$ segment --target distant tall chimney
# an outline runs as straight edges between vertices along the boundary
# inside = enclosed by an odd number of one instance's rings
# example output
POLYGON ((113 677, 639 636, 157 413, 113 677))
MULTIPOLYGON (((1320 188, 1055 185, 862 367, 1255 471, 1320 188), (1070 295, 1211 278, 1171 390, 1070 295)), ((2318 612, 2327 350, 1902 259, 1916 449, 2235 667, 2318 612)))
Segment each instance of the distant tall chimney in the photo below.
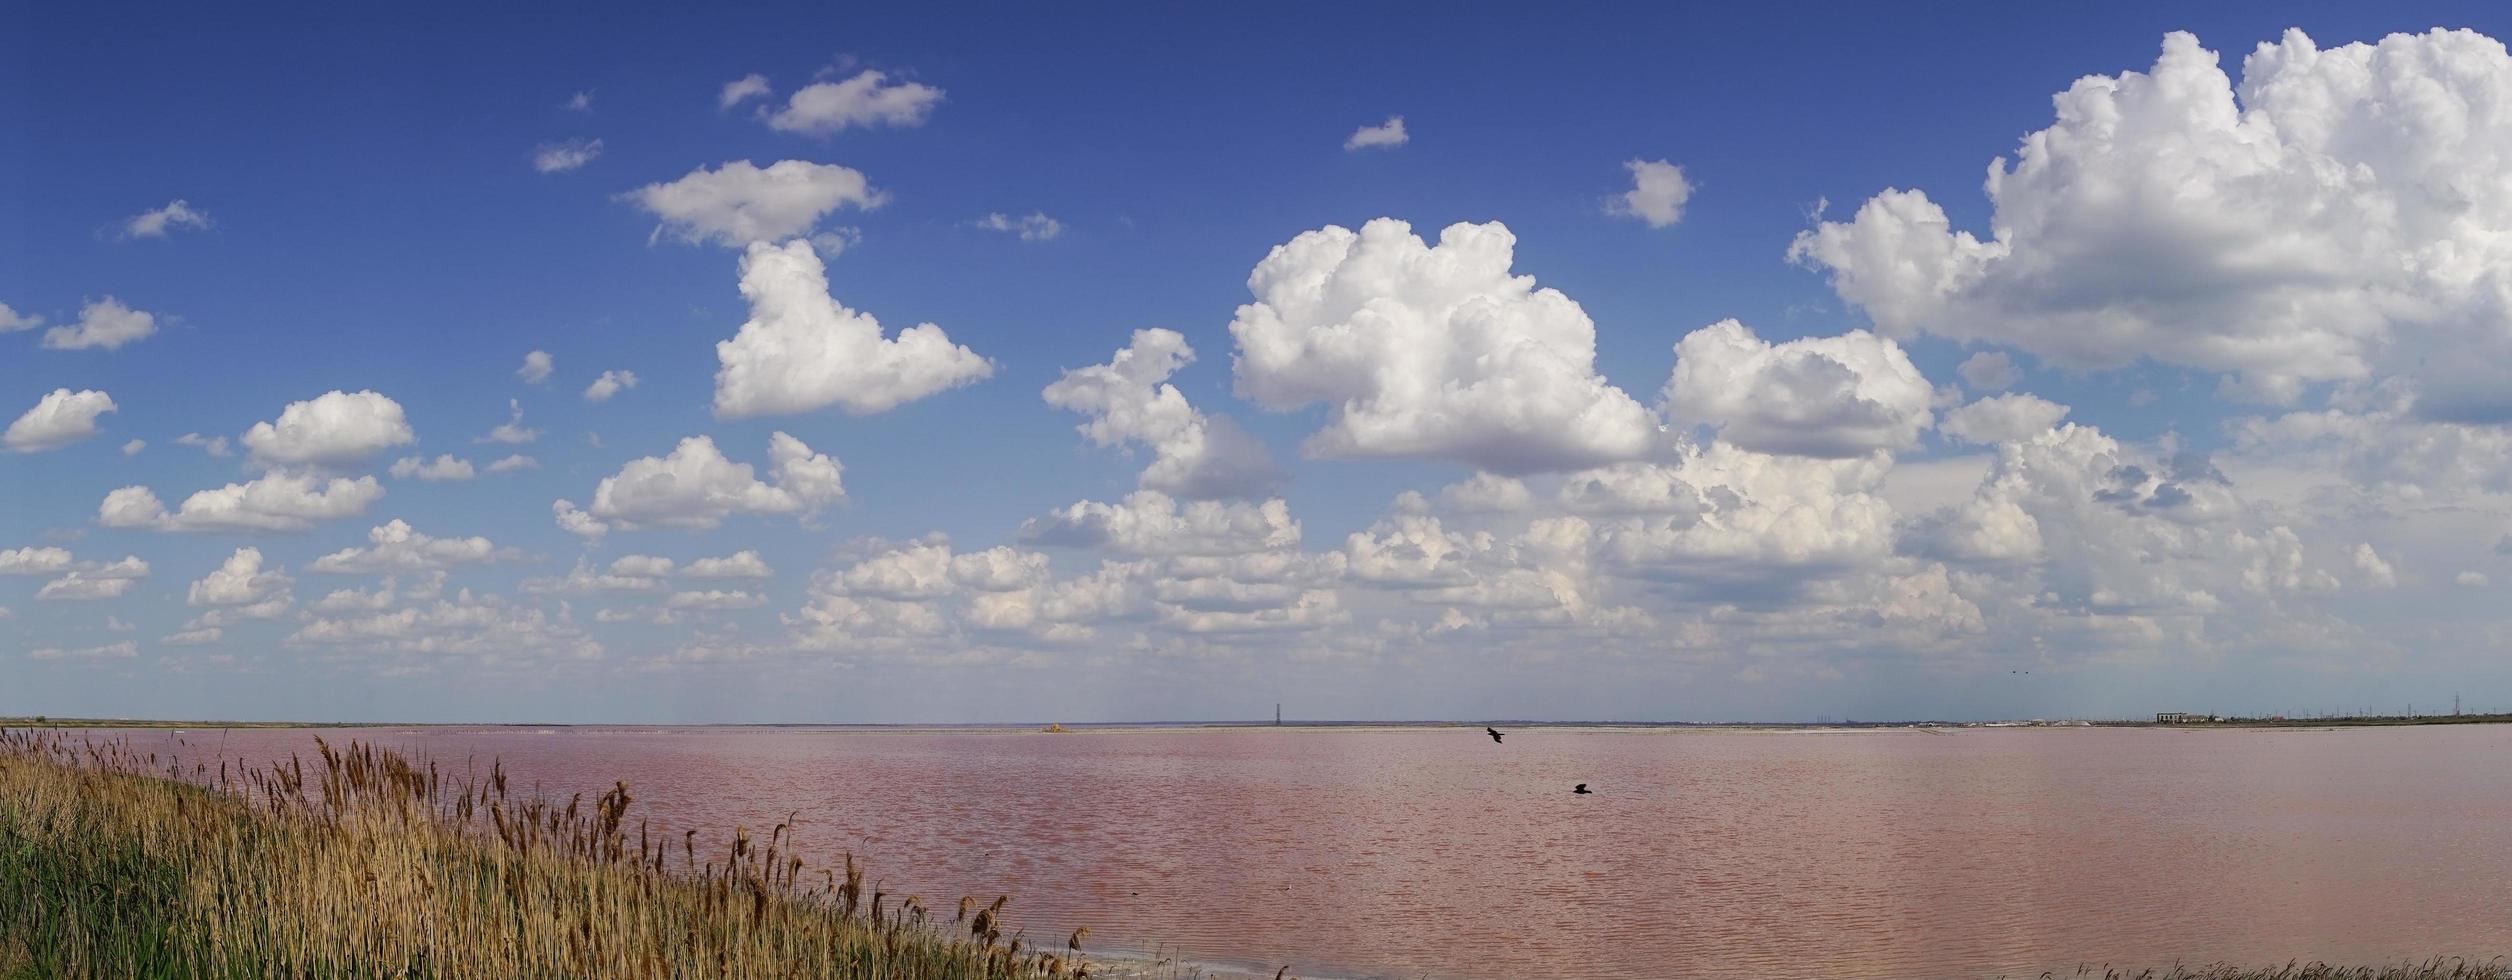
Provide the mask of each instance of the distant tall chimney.
POLYGON ((1274 722, 1276 726, 1280 726, 1282 722, 1281 717, 1281 705, 1277 701, 1274 722))

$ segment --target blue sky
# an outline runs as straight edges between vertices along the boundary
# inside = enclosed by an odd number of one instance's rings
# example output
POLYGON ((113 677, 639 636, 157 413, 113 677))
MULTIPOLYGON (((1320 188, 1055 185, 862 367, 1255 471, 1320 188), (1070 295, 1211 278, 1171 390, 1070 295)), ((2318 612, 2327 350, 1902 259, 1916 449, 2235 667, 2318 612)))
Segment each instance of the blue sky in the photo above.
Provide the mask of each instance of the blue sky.
MULTIPOLYGON (((2442 26, 2503 36, 2502 13, 2477 5, 2401 9, 1816 7, 1786 12, 1592 8, 1531 19, 1518 10, 1279 9, 861 10, 809 5, 626 15, 605 8, 201 11, 12 7, 0 45, 0 303, 43 326, 0 335, 0 415, 14 418, 57 389, 111 395, 97 435, 0 457, 0 549, 65 549, 73 566, 143 558, 148 576, 107 599, 37 599, 62 560, 0 582, 0 713, 702 721, 1138 719, 1252 716, 1283 699, 1338 717, 1506 716, 1672 718, 2131 713, 2185 706, 2280 710, 2447 698, 2453 685, 2512 680, 2490 656, 2504 487, 2478 463, 2504 437, 2496 424, 2431 408, 2492 381, 2421 366, 2450 345, 2503 334, 2489 280, 2441 270, 2407 283, 2320 276, 2333 295, 2405 296, 2343 329, 2349 353, 2312 360, 2256 354, 2329 342, 2258 311, 2292 299, 2238 277, 2186 282, 2136 266, 2210 230, 2068 208, 2019 242, 2065 261, 1902 316, 1845 281, 1853 259, 1789 251, 1818 220, 1842 225, 1886 188, 1921 188, 1955 229, 1992 235, 1984 168, 2053 121, 2052 97, 2083 76, 2152 71, 2167 31, 2191 31, 2239 82, 2244 55, 2296 27, 2324 49, 2442 26), (1311 459, 1303 441, 1337 423, 1333 398, 1260 405, 1231 328, 1269 249, 1385 216, 1430 241, 1453 222, 1500 222, 1514 238, 1513 272, 1573 298, 1595 324, 1593 374, 1669 423, 1667 441, 1614 464, 1678 468, 1725 443, 1804 469, 1808 456, 1742 435, 1782 401, 1749 366, 1702 375, 1689 415, 1660 408, 1677 341, 1731 317, 1771 344, 1875 328, 1935 394, 1923 406, 1864 387, 1891 359, 1872 348, 1801 352, 1860 378, 1846 408, 1896 403, 1917 429, 1823 440, 1883 455, 1867 476, 1799 475, 1854 488, 1785 520, 1730 514, 1761 567, 1665 524, 1700 514, 1578 515, 1598 543, 1656 521, 1675 553, 1599 550, 1559 569, 1508 546, 1548 519, 1580 466, 1518 471, 1535 505, 1440 514, 1442 533, 1504 543, 1432 578, 1440 588, 1560 574, 1579 596, 1539 626, 1425 583, 1363 576, 1349 535, 1394 535, 1407 490, 1432 499, 1491 459, 1467 431, 1437 446, 1311 459), (749 320, 738 246, 684 242, 628 195, 729 161, 850 167, 886 198, 809 220, 835 299, 896 331, 929 321, 991 365, 988 375, 879 410, 718 417, 717 349, 749 320), (1283 467, 1304 578, 1199 577, 1157 559, 1023 541, 1022 524, 1077 502, 1125 499, 1156 452, 1094 445, 1040 391, 1158 326, 1197 352, 1171 381, 1197 412, 1243 424, 1283 467), (1931 545, 2009 442, 1950 437, 1943 421, 1998 391, 2032 394, 2117 446, 2097 478, 2136 468, 2149 502, 2182 452, 2210 457, 2229 495, 2198 518, 2083 528, 2078 548, 2046 511, 2029 555, 1931 545), (379 500, 295 532, 172 532, 99 517, 107 493, 142 485, 164 502, 290 468, 244 450, 243 432, 333 390, 387 395, 412 437, 311 466, 324 479, 375 478, 379 500), (590 541, 559 528, 550 508, 700 434, 765 477, 775 432, 843 464, 844 499, 694 530, 622 526, 590 541), (961 556, 1004 545, 1052 566, 1033 599, 1109 561, 1139 561, 1130 611, 1104 621, 981 625, 976 585, 908 601, 841 585, 847 570, 936 532, 961 556), (447 567, 444 595, 353 615, 313 608, 326 593, 380 581, 308 568, 394 519, 436 538, 489 538, 496 559, 447 567), (697 585, 565 592, 525 584, 641 554, 687 562, 751 550, 776 570, 740 607, 632 623, 697 585), (766 124, 795 90, 866 73, 941 93, 910 114, 815 136, 766 124), (452 645, 409 632, 328 643, 319 623, 488 599, 566 639, 493 628, 452 645), (2245 568, 2164 570, 2177 598, 2130 600, 2112 576, 2264 542, 2289 531, 2293 586, 2235 598, 2245 568), (211 643, 163 643, 207 623, 188 587, 249 546, 271 579, 211 643), (105 296, 156 316, 154 333, 114 349, 50 349, 38 339, 105 296), (2112 364, 2072 346, 2062 309, 2097 291, 2146 315, 2112 364), (1627 160, 1679 166, 1690 193, 1663 227, 1606 206, 1634 186, 1627 160), (476 464, 524 453, 536 468, 439 483, 389 474, 395 459, 448 454, 476 464), (943 625, 902 632, 805 616, 835 600, 943 625), (1167 603, 1199 581, 1224 592, 1331 596, 1333 616, 1241 598, 1167 603), (2010 389, 1966 384, 1957 364, 2002 351, 2021 369, 2010 389), (1937 634, 1893 626, 1894 595, 1947 600, 1937 634), (1038 241, 980 226, 988 214, 1050 216, 1061 231, 1038 241), (207 219, 148 237, 128 222, 178 200, 207 219), (599 153, 575 169, 540 172, 537 149, 598 139, 599 153), (1216 636, 1184 626, 1203 612, 1297 626, 1216 636), (514 400, 537 441, 480 444, 514 400), (1346 149, 1355 130, 1402 116, 1402 145, 1346 149), (605 402, 579 394, 605 370, 640 379, 605 402), (1870 542, 1848 541, 1866 499, 1889 501, 1870 542), (724 107, 725 85, 757 73, 769 94, 724 107), (234 442, 228 457, 175 442, 187 432, 234 442), (516 377, 534 349, 556 365, 539 384, 516 377), (2301 618, 2316 628, 2307 656, 2278 627, 2301 618), (1784 539, 1797 521, 1829 545, 1784 539)), ((2403 162, 2347 142, 2288 149, 2279 166, 2364 165, 2374 194, 2496 173, 2489 147, 2448 145, 2403 162)), ((2078 203, 2125 154, 2063 165, 2012 198, 2078 203)), ((2389 119, 2413 105, 2373 93, 2347 119, 2389 119)), ((2478 91, 2495 67, 2480 56, 2439 84, 2478 91)), ((2450 243, 2421 225, 2399 232, 2400 250, 2450 243)), ((1848 426, 1816 403, 1790 427, 1848 426)), ((1213 506, 1255 508, 1271 493, 1218 493, 1213 506)), ((2482 189, 2467 224, 2502 231, 2482 189)), ((2310 263, 2262 244, 2260 262, 2310 263)))

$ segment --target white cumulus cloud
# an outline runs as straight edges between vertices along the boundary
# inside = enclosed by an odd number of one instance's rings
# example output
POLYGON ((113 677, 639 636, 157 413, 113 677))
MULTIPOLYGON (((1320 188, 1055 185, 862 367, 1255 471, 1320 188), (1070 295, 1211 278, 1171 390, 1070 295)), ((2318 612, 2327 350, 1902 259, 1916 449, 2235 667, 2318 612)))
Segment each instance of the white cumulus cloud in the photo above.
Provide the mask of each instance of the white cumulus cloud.
POLYGON ((1344 142, 1346 152, 1372 148, 1393 148, 1401 146, 1410 141, 1403 116, 1395 115, 1389 117, 1384 123, 1359 127, 1344 142))
POLYGON ((548 352, 536 349, 526 354, 521 366, 516 373, 518 378, 527 383, 537 384, 547 379, 553 371, 553 358, 548 352))
POLYGON ((123 233, 125 238, 165 238, 171 231, 186 228, 199 230, 209 228, 211 223, 208 215, 192 207, 185 200, 176 199, 161 207, 147 211, 129 218, 124 225, 123 233))
POLYGON ((195 492, 170 514, 151 490, 140 486, 123 487, 107 494, 99 508, 98 522, 103 526, 193 532, 226 531, 302 531, 318 522, 360 515, 385 493, 380 483, 370 476, 351 479, 288 471, 273 471, 253 481, 195 492))
POLYGON ((0 440, 13 452, 27 453, 57 449, 98 434, 97 417, 103 413, 117 411, 116 405, 106 392, 93 390, 72 391, 63 387, 47 394, 0 433, 0 440))
POLYGON ((808 236, 823 217, 849 205, 866 210, 881 207, 887 196, 871 187, 862 173, 842 166, 787 159, 763 168, 739 159, 711 170, 701 167, 672 182, 650 184, 623 195, 664 222, 656 231, 670 230, 678 239, 691 244, 711 243, 738 248, 755 242, 808 236))
POLYGON ((1657 441, 1657 423, 1648 410, 1596 373, 1594 325, 1573 299, 1511 272, 1515 239, 1502 224, 1453 224, 1433 247, 1401 221, 1381 218, 1355 232, 1335 225, 1305 233, 1271 251, 1249 277, 1255 302, 1240 307, 1230 329, 1238 344, 1236 391, 1267 409, 1286 411, 1321 402, 1331 407, 1329 422, 1304 447, 1314 457, 1443 457, 1502 474, 1573 468, 1642 455, 1657 441))
MULTIPOLYGON (((941 89, 913 81, 891 82, 885 72, 868 69, 842 81, 813 83, 790 94, 785 106, 766 116, 768 124, 778 131, 825 136, 850 128, 884 125, 910 127, 922 124, 945 95, 941 89)), ((724 95, 726 106, 738 101, 729 86, 724 95)))
POLYGON ((841 465, 832 457, 813 453, 808 446, 786 433, 773 433, 769 450, 770 481, 757 480, 751 464, 731 462, 706 435, 684 438, 669 456, 634 459, 598 484, 590 509, 581 512, 563 500, 557 503, 560 524, 579 534, 599 534, 593 528, 609 524, 632 529, 642 527, 713 528, 732 515, 806 515, 844 499, 841 465))
POLYGON ((851 414, 871 414, 991 376, 994 365, 964 346, 954 345, 941 327, 926 322, 886 339, 876 318, 843 306, 831 296, 822 261, 807 242, 798 240, 779 245, 752 243, 741 263, 741 290, 751 307, 751 317, 731 339, 718 343, 714 415, 724 419, 807 412, 834 405, 851 414))
POLYGON ((390 447, 412 443, 416 438, 398 402, 371 389, 352 393, 335 390, 309 400, 289 403, 275 421, 258 423, 239 438, 253 458, 267 464, 337 465, 364 460, 390 447))
POLYGON ((1612 214, 1637 218, 1653 228, 1668 228, 1681 220, 1683 209, 1695 189, 1681 167, 1663 160, 1649 161, 1634 159, 1624 164, 1632 174, 1634 185, 1632 189, 1607 201, 1607 211, 1612 214))
POLYGON ((1736 321, 1728 320, 1692 332, 1675 345, 1676 362, 1664 393, 1667 416, 1680 425, 1717 425, 1720 439, 1756 451, 1836 458, 1915 447, 1919 433, 1931 423, 1932 388, 1895 342, 1863 331, 1770 344, 1736 321))
POLYGON ((77 323, 56 326, 45 332, 40 345, 46 348, 67 350, 90 349, 114 350, 152 335, 156 330, 156 317, 151 313, 133 309, 111 296, 84 304, 77 323))
POLYGON ((1208 416, 1192 407, 1168 378, 1196 357, 1178 332, 1155 328, 1136 331, 1127 347, 1116 352, 1109 363, 1071 370, 1042 392, 1048 405, 1091 416, 1078 430, 1102 447, 1137 442, 1150 446, 1156 457, 1141 475, 1141 486, 1192 499, 1262 495, 1280 484, 1284 477, 1263 444, 1225 417, 1208 416))
POLYGON ((2055 98, 2057 119, 1988 169, 1991 238, 1952 228, 1945 211, 1921 190, 1888 190, 1867 201, 1848 222, 1824 222, 1796 239, 1791 255, 1828 272, 1840 297, 1864 309, 1882 332, 2011 344, 2067 368, 2108 368, 2143 359, 2239 375, 2223 389, 2236 397, 2289 402, 2310 382, 2364 378, 2384 368, 2416 374, 2425 393, 2418 410, 2433 417, 2512 417, 2511 338, 2499 329, 2512 305, 2512 190, 2498 178, 2512 167, 2512 60, 2498 41, 2468 31, 2434 31, 2324 49, 2296 30, 2244 58, 2238 87, 2193 35, 2170 33, 2150 71, 2084 76, 2055 98))
POLYGON ((441 454, 432 461, 419 457, 405 457, 396 461, 389 469, 390 474, 397 479, 415 478, 431 482, 460 481, 472 479, 475 475, 474 467, 469 461, 446 454, 441 454))
POLYGON ((2069 414, 2069 408, 2029 394, 2015 393, 1979 399, 1948 414, 1940 426, 1944 433, 1964 441, 1981 444, 1993 444, 2018 440, 2053 428, 2069 414))
POLYGON ((623 370, 604 372, 583 391, 583 396, 587 401, 600 402, 607 401, 622 390, 636 387, 640 380, 633 371, 623 370))

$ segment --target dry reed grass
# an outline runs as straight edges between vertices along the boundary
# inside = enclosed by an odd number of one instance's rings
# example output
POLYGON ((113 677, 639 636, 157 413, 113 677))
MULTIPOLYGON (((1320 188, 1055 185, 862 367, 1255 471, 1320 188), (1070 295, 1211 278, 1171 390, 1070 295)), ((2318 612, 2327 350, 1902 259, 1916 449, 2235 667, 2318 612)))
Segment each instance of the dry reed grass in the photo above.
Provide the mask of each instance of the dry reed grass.
POLYGON ((730 977, 1024 980, 1091 976, 1105 968, 1079 959, 1080 932, 1053 953, 1004 934, 1007 899, 961 900, 959 915, 945 920, 918 896, 869 891, 851 854, 842 868, 812 868, 794 853, 790 820, 759 840, 739 829, 728 846, 701 851, 694 831, 671 841, 627 820, 632 798, 624 782, 596 799, 549 800, 511 795, 503 767, 455 782, 433 765, 367 744, 337 749, 317 738, 317 760, 256 768, 160 761, 122 745, 30 731, 0 731, 0 977, 380 977, 437 978, 730 977))

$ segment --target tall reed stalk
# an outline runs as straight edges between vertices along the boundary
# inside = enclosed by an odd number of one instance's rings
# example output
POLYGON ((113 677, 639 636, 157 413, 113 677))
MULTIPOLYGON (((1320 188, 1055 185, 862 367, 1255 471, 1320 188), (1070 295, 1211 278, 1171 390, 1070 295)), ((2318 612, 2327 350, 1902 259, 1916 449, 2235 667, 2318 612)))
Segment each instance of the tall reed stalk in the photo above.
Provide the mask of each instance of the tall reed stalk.
POLYGON ((43 732, 0 730, 0 977, 594 978, 881 978, 885 980, 1025 980, 1092 976, 1077 948, 1048 952, 1003 939, 1005 897, 958 921, 940 922, 917 896, 865 895, 863 869, 848 855, 843 869, 815 869, 794 854, 792 821, 774 827, 763 843, 739 829, 727 846, 702 852, 692 831, 675 842, 628 818, 633 799, 624 782, 589 802, 512 796, 503 766, 457 782, 432 764, 366 743, 336 748, 317 737, 317 758, 259 767, 164 761, 123 744, 43 732))

